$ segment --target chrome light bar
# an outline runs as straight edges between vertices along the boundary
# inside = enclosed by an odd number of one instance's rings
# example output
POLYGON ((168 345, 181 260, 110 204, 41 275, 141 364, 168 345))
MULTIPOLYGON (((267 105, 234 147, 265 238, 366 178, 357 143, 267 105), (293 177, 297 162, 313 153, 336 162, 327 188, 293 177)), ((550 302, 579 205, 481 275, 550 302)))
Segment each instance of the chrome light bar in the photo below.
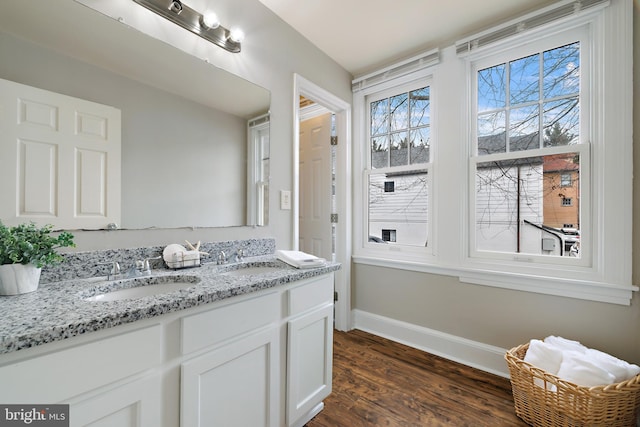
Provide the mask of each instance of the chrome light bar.
POLYGON ((239 40, 233 40, 231 31, 220 25, 213 27, 208 27, 205 23, 205 18, 202 14, 184 4, 179 0, 132 0, 166 19, 220 47, 230 52, 237 53, 241 51, 241 44, 239 40))

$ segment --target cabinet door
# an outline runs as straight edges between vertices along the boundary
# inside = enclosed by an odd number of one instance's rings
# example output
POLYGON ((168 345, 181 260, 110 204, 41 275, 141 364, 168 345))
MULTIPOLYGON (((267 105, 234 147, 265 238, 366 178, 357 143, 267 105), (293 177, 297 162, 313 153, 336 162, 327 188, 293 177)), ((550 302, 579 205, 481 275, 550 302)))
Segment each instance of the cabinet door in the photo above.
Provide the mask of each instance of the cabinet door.
POLYGON ((161 411, 161 395, 160 391, 161 383, 158 375, 146 379, 142 379, 110 390, 80 402, 70 404, 70 427, 156 427, 161 425, 160 415, 161 411))
POLYGON ((332 386, 332 349, 333 327, 333 303, 328 303, 315 310, 299 316, 288 322, 288 364, 287 387, 287 422, 290 427, 303 425, 323 408, 322 400, 330 394, 332 386))
POLYGON ((255 427, 266 426, 276 427, 278 423, 280 401, 279 397, 280 383, 278 375, 279 336, 277 327, 257 333, 219 348, 182 364, 181 389, 181 427, 255 427))

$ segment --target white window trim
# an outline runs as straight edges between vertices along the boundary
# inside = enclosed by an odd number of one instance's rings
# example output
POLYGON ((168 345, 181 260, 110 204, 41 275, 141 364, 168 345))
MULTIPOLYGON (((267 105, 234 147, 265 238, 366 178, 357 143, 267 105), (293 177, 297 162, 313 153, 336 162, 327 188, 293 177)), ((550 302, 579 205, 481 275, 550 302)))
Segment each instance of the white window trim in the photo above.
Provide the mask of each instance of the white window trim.
MULTIPOLYGON (((455 46, 442 51, 440 63, 431 68, 354 92, 354 140, 362 142, 354 145, 354 168, 365 171, 368 146, 366 142, 366 95, 432 74, 432 175, 431 206, 433 230, 430 240, 436 247, 430 255, 416 256, 399 251, 383 252, 366 247, 363 227, 354 228, 354 263, 459 277, 462 282, 535 293, 625 305, 629 305, 634 292, 640 289, 632 284, 632 238, 631 234, 632 216, 632 115, 633 95, 631 90, 633 61, 632 40, 632 2, 625 0, 611 0, 610 3, 570 18, 563 18, 553 23, 475 50, 463 59, 455 55, 455 46), (441 150, 441 144, 459 143, 464 146, 455 157, 466 170, 471 118, 467 101, 456 112, 448 98, 469 99, 470 86, 458 91, 452 89, 456 79, 461 87, 462 77, 469 78, 469 61, 478 55, 522 44, 524 38, 558 31, 587 23, 592 26, 594 43, 590 52, 598 75, 608 77, 593 80, 592 87, 587 88, 593 95, 591 121, 594 138, 600 141, 615 141, 616 146, 594 143, 591 149, 591 170, 607 170, 591 184, 592 202, 587 205, 593 217, 592 230, 593 264, 588 268, 579 265, 574 268, 560 267, 565 270, 573 270, 571 275, 562 277, 556 274, 559 268, 549 270, 549 265, 532 265, 526 256, 506 268, 503 263, 469 257, 469 242, 469 222, 466 214, 456 216, 457 212, 467 212, 469 183, 468 172, 459 184, 459 197, 451 196, 442 183, 452 179, 451 172, 438 160, 452 161, 452 154, 441 150), (441 103, 448 102, 448 110, 441 115, 445 123, 438 122, 441 103), (462 130, 447 129, 452 120, 458 120, 462 130), (436 95, 445 90, 448 96, 440 100, 436 95)), ((355 218, 365 218, 366 194, 354 199, 355 218)), ((362 193, 365 174, 356 174, 354 189, 362 193)))
POLYGON ((261 190, 264 186, 268 186, 268 181, 261 181, 262 171, 263 166, 262 163, 264 155, 261 146, 260 132, 270 127, 270 116, 268 113, 252 119, 247 122, 247 166, 247 224, 254 225, 264 225, 264 201, 260 196, 261 190))
MULTIPOLYGON (((437 96, 433 88, 432 67, 426 67, 414 72, 408 73, 383 82, 358 89, 354 94, 354 122, 361 124, 354 127, 354 140, 364 142, 354 147, 354 162, 356 170, 362 170, 361 174, 354 176, 354 188, 359 190, 360 197, 354 197, 354 210, 358 218, 362 218, 361 227, 354 227, 355 253, 381 259, 395 259, 399 257, 416 262, 421 262, 433 256, 433 249, 435 245, 433 224, 434 218, 431 207, 434 202, 434 198, 432 190, 433 160, 437 150, 432 142, 430 149, 431 160, 426 168, 428 170, 429 208, 427 221, 428 227, 429 244, 427 247, 396 244, 390 245, 384 245, 368 242, 368 189, 369 177, 372 173, 370 166, 370 162, 368 126, 368 98, 373 95, 383 97, 397 94, 396 88, 401 92, 411 85, 418 87, 430 86, 430 95, 433 105, 437 96)), ((431 131, 431 140, 435 140, 436 127, 434 124, 437 119, 432 108, 430 125, 431 131)), ((394 171, 405 169, 413 170, 418 169, 418 164, 402 167, 393 167, 394 171)), ((375 169, 374 173, 380 173, 389 168, 375 169)))

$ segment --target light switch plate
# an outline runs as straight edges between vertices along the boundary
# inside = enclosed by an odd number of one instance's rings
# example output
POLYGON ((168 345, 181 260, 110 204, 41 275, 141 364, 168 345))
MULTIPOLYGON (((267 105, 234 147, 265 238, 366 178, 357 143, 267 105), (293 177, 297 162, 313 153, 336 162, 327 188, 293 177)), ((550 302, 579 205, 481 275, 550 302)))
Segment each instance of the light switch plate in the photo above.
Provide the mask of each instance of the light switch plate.
POLYGON ((280 206, 281 210, 290 210, 291 208, 291 191, 285 190, 280 190, 280 206))

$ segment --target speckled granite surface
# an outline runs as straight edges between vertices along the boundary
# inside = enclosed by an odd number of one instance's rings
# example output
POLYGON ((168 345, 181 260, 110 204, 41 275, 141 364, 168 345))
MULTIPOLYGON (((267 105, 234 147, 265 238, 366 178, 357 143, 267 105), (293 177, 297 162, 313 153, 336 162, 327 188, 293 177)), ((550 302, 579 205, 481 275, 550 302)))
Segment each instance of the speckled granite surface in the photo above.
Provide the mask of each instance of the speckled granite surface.
POLYGON ((134 286, 138 282, 148 278, 139 278, 110 281, 86 279, 75 279, 42 284, 36 292, 10 297, 0 297, 0 311, 2 318, 0 325, 0 354, 12 352, 67 338, 145 319, 261 290, 328 273, 339 269, 341 264, 329 263, 324 267, 309 269, 296 269, 276 259, 274 254, 247 258, 243 262, 220 265, 209 263, 199 267, 177 270, 154 270, 151 282, 159 283, 169 281, 168 276, 179 276, 186 281, 194 282, 194 286, 159 295, 130 300, 90 302, 84 299, 104 292, 134 286), (234 276, 224 272, 252 266, 272 266, 278 268, 257 274, 234 276))
MULTIPOLYGON (((153 259, 161 256, 165 246, 104 250, 100 251, 63 253, 64 262, 55 266, 43 268, 41 277, 40 284, 80 278, 88 278, 107 275, 111 268, 114 261, 119 262, 123 272, 134 266, 136 261, 151 258, 150 262, 153 269, 166 267, 162 259, 153 259)), ((232 259, 233 255, 237 253, 238 249, 242 249, 246 257, 266 255, 275 253, 275 239, 268 238, 254 239, 228 241, 209 242, 202 243, 200 250, 211 254, 200 259, 202 264, 216 262, 217 254, 224 251, 228 258, 232 259)))

